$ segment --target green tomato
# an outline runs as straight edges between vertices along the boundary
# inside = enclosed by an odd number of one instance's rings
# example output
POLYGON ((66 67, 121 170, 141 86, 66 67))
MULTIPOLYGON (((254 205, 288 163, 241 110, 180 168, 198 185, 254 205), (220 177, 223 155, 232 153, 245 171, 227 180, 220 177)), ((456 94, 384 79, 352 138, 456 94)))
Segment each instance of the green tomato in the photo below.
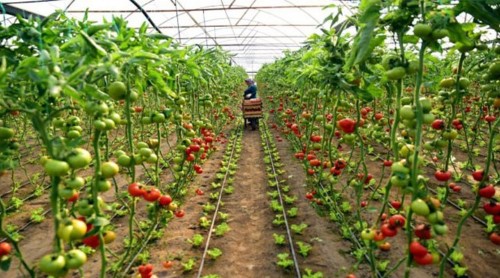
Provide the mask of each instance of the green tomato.
POLYGON ((423 113, 429 113, 432 109, 432 103, 430 99, 425 97, 421 97, 419 100, 422 108, 423 113))
POLYGON ((407 175, 405 174, 409 174, 410 171, 409 168, 405 167, 403 163, 401 162, 395 162, 391 165, 391 169, 392 173, 402 174, 407 175))
POLYGON ((143 141, 139 142, 136 144, 136 145, 138 149, 147 148, 149 148, 149 145, 145 142, 141 142, 143 141))
POLYGON ((429 207, 426 202, 421 199, 415 199, 411 204, 411 210, 416 214, 421 216, 425 216, 429 215, 430 211, 429 207))
POLYGON ((392 185, 402 188, 407 187, 409 184, 409 178, 407 177, 403 177, 403 178, 399 175, 393 175, 390 180, 392 185))
POLYGON ((93 127, 97 130, 102 131, 106 130, 106 123, 102 120, 95 120, 93 123, 93 127))
POLYGON ((433 124, 431 123, 435 120, 435 116, 432 113, 428 113, 423 115, 423 123, 428 125, 433 124))
POLYGON ((419 23, 414 26, 414 30, 413 31, 414 35, 422 39, 428 37, 432 32, 432 28, 429 24, 419 23))
POLYGON ((449 36, 449 33, 447 29, 439 28, 432 31, 431 37, 436 40, 439 39, 445 38, 445 37, 449 36))
POLYGON ((403 67, 395 67, 385 72, 385 74, 389 80, 398 80, 402 78, 406 75, 406 69, 403 67))
POLYGON ((41 271, 49 275, 50 275, 57 276, 55 277, 61 276, 61 271, 62 273, 66 263, 64 256, 57 254, 51 254, 43 256, 39 262, 39 267, 41 271))
POLYGON ((491 64, 488 70, 488 75, 493 78, 490 79, 498 79, 496 78, 500 77, 500 62, 495 62, 491 64))
POLYGON ((77 202, 76 207, 79 214, 83 216, 87 216, 87 217, 92 215, 94 211, 93 205, 90 203, 88 199, 82 199, 77 202))
POLYGON ((78 249, 72 249, 65 254, 66 266, 66 268, 73 269, 77 269, 81 267, 87 261, 87 257, 86 254, 82 251, 78 249))
POLYGON ((48 159, 45 163, 44 168, 48 175, 53 176, 62 176, 67 174, 70 168, 69 164, 67 162, 53 159, 48 159))
POLYGON ((4 139, 3 140, 12 138, 14 135, 14 130, 10 128, 4 127, 0 127, 0 139, 4 139))
POLYGON ((164 123, 166 120, 166 118, 164 114, 160 113, 154 113, 152 117, 152 122, 155 123, 164 123))
POLYGON ((103 121, 105 124, 105 130, 111 130, 116 128, 116 124, 115 123, 112 119, 108 118, 104 118, 103 121))
POLYGON ((59 188, 59 196, 64 199, 66 200, 72 197, 77 191, 74 189, 60 185, 59 188))
POLYGON ((156 154, 152 153, 154 154, 151 154, 148 158, 147 156, 146 162, 149 163, 154 163, 156 162, 158 158, 156 154))
POLYGON ((443 138, 447 140, 453 140, 457 138, 458 134, 459 133, 455 130, 451 130, 447 131, 444 131, 443 134, 443 138))
POLYGON ((131 157, 125 154, 124 155, 120 155, 117 160, 118 165, 125 167, 129 167, 131 164, 131 157))
POLYGON ((100 192, 105 192, 111 189, 112 185, 110 181, 105 179, 103 180, 99 180, 97 183, 97 190, 100 192))
POLYGON ((412 106, 409 105, 405 105, 401 107, 400 111, 400 115, 402 119, 407 120, 411 120, 415 119, 415 113, 412 106))
POLYGON ((116 81, 112 83, 111 83, 108 88, 108 93, 112 99, 116 100, 120 100, 125 99, 125 97, 127 93, 127 88, 124 82, 116 81))
POLYGON ((455 79, 451 77, 450 78, 446 78, 441 80, 439 84, 440 87, 443 88, 452 88, 455 84, 455 79))
POLYGON ((427 217, 428 221, 432 224, 434 224, 442 222, 444 220, 444 216, 443 212, 439 211, 435 211, 437 212, 430 213, 427 217))
POLYGON ((471 82, 470 81, 468 78, 463 77, 459 79, 459 82, 460 88, 465 89, 469 87, 471 82))
POLYGON ((118 113, 114 112, 112 112, 109 116, 109 118, 115 122, 115 124, 120 124, 121 120, 122 120, 120 115, 118 113))
POLYGON ((438 235, 443 235, 447 233, 448 229, 448 227, 444 224, 434 224, 433 226, 432 224, 433 231, 438 235))
POLYGON ((152 155, 153 153, 153 151, 148 147, 144 147, 146 148, 142 148, 139 150, 139 154, 144 157, 146 158, 152 155))
POLYGON ((92 159, 91 155, 87 150, 80 148, 74 148, 66 158, 66 160, 72 169, 76 169, 83 168, 90 164, 90 163, 92 159))
POLYGON ((110 178, 118 174, 119 170, 119 166, 115 163, 111 161, 107 161, 109 162, 104 162, 101 166, 101 173, 102 177, 106 178, 110 178))
POLYGON ((364 240, 373 240, 375 236, 375 231, 372 229, 364 229, 361 233, 361 238, 364 240))
POLYGON ((78 190, 84 186, 85 182, 85 181, 82 177, 78 176, 76 176, 76 177, 68 179, 65 180, 65 186, 69 188, 78 190))

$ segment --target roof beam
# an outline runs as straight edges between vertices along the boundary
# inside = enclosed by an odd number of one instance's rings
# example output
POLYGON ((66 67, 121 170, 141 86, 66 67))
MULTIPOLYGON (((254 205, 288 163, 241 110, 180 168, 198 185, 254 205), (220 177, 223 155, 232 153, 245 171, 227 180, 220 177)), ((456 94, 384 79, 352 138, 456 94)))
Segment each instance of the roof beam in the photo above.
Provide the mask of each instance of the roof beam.
MULTIPOLYGON (((178 26, 161 26, 158 28, 163 29, 175 29, 180 28, 184 29, 189 28, 214 28, 233 27, 286 27, 315 27, 318 25, 312 24, 253 24, 231 25, 224 24, 212 25, 206 25, 202 26, 198 24, 195 23, 195 25, 185 25, 177 27, 178 26)), ((151 28, 153 27, 148 27, 151 28)))
MULTIPOLYGON (((258 10, 271 9, 293 9, 300 8, 304 9, 309 8, 324 8, 323 5, 300 5, 295 6, 259 6, 251 7, 250 9, 258 10)), ((225 9, 222 7, 214 7, 212 8, 201 8, 183 9, 181 10, 187 12, 208 11, 220 11, 225 9)), ((89 12, 94 13, 120 13, 139 12, 132 10, 89 10, 89 12)), ((146 12, 151 13, 174 13, 177 11, 174 9, 158 9, 156 10, 146 10, 146 12)), ((246 6, 234 6, 229 9, 232 10, 246 10, 250 8, 246 6)), ((67 13, 85 13, 85 10, 71 10, 67 13)))
POLYGON ((30 17, 44 19, 45 17, 45 16, 27 11, 10 5, 11 4, 3 4, 5 11, 8 14, 15 16, 18 14, 25 18, 29 18, 30 17))

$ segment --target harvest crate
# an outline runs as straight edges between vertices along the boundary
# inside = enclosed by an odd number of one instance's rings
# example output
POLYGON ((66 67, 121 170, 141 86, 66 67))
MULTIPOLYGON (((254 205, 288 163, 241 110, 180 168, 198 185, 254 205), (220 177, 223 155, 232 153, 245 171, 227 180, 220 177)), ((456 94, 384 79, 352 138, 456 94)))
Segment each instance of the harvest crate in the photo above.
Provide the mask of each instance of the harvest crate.
POLYGON ((243 100, 242 108, 243 112, 243 116, 245 119, 250 118, 261 118, 262 116, 262 100, 259 98, 255 98, 257 99, 243 100))

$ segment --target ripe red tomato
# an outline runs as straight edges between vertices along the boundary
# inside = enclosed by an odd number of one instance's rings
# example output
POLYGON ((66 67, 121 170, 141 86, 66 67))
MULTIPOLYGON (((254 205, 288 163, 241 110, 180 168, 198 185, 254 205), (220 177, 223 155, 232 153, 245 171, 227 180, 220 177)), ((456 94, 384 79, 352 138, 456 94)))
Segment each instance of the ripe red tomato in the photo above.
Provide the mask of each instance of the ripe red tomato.
POLYGON ((390 202, 391 205, 394 209, 399 210, 401 206, 401 202, 397 200, 394 200, 390 202))
POLYGON ((484 170, 477 170, 472 172, 472 176, 475 181, 482 181, 483 179, 484 174, 484 170))
POLYGON ((135 106, 137 107, 134 107, 134 111, 137 113, 139 113, 143 111, 143 108, 139 106, 135 106))
POLYGON ((433 263, 433 257, 431 253, 428 253, 423 256, 419 257, 418 256, 414 256, 413 259, 417 264, 422 265, 429 265, 433 263))
POLYGON ((389 225, 392 227, 404 227, 406 219, 405 218, 405 217, 399 214, 398 214, 391 216, 389 219, 389 225))
POLYGON ((317 159, 313 159, 309 161, 309 162, 312 167, 316 167, 321 165, 321 161, 317 159))
POLYGON ((495 244, 498 245, 500 245, 500 235, 498 233, 494 232, 491 234, 490 235, 490 241, 495 244))
POLYGON ((420 257, 424 256, 429 253, 428 252, 427 248, 421 244, 417 241, 413 241, 410 245, 409 248, 409 252, 415 257, 420 257))
POLYGON ((488 115, 484 117, 485 121, 489 122, 490 123, 495 121, 496 119, 497 118, 493 115, 488 115))
POLYGON ((392 166, 393 162, 390 160, 384 160, 383 164, 385 167, 389 167, 392 166))
POLYGON ((154 267, 152 266, 154 265, 148 264, 144 264, 140 266, 139 266, 138 270, 140 274, 145 274, 152 273, 154 267))
POLYGON ((191 151, 192 152, 196 152, 200 151, 200 145, 197 144, 193 144, 189 146, 189 148, 191 151))
POLYGON ((162 263, 162 265, 165 269, 169 269, 172 268, 173 264, 173 262, 169 260, 165 261, 162 263))
POLYGON ((172 201, 172 199, 170 195, 164 195, 162 196, 158 199, 158 201, 160 206, 165 207, 169 205, 172 201))
POLYGON ((385 235, 379 230, 376 230, 375 233, 373 240, 376 241, 381 241, 385 239, 385 235))
POLYGON ((443 171, 437 170, 434 175, 437 180, 440 181, 447 181, 451 178, 451 174, 452 175, 450 171, 443 171))
POLYGON ((349 134, 354 132, 356 127, 356 122, 353 120, 349 118, 345 118, 345 119, 340 120, 337 122, 339 126, 344 132, 349 134))
POLYGON ((377 121, 382 119, 383 117, 383 113, 379 113, 381 112, 378 113, 377 112, 374 116, 377 121))
POLYGON ((202 195, 205 193, 199 188, 195 190, 195 193, 198 195, 202 195))
POLYGON ((459 192, 461 191, 461 186, 457 185, 452 188, 453 191, 458 193, 459 192))
POLYGON ((422 224, 420 224, 416 226, 414 232, 417 237, 421 239, 429 239, 432 237, 431 232, 431 227, 428 225, 422 224))
POLYGON ((439 119, 437 119, 433 121, 431 125, 432 128, 437 130, 441 130, 445 128, 445 124, 443 120, 439 119))
POLYGON ((368 203, 366 202, 368 201, 361 201, 360 206, 362 207, 366 207, 368 203))
POLYGON ((147 190, 146 190, 143 196, 143 198, 147 201, 151 202, 155 202, 157 200, 161 197, 161 192, 156 188, 151 188, 147 190))
POLYGON ((307 192, 309 193, 306 193, 305 197, 307 198, 305 199, 311 200, 314 198, 313 194, 311 192, 307 192))
POLYGON ((347 165, 347 163, 343 160, 337 160, 334 162, 334 166, 339 169, 344 169, 347 165))
POLYGON ((184 210, 180 209, 180 210, 175 211, 175 213, 174 213, 176 217, 181 218, 185 215, 185 214, 184 210))
POLYGON ((397 229, 394 228, 389 225, 391 224, 386 223, 381 226, 381 232, 385 235, 383 236, 390 237, 395 237, 393 236, 397 235, 397 229))
POLYGON ((490 184, 486 186, 480 189, 479 189, 478 193, 481 197, 488 198, 492 198, 495 194, 495 189, 493 185, 491 184, 490 184))
POLYGON ((0 242, 0 257, 7 255, 9 255, 12 249, 11 245, 10 244, 6 242, 2 242, 1 244, 0 242))
POLYGON ((100 245, 99 238, 97 235, 93 235, 83 239, 82 242, 85 245, 95 249, 96 248, 100 245))
POLYGON ((484 211, 488 214, 495 215, 500 215, 500 204, 493 201, 486 203, 483 207, 484 211))
POLYGON ((145 193, 145 191, 143 187, 140 183, 131 183, 128 187, 128 191, 131 196, 136 197, 140 197, 144 195, 145 193))

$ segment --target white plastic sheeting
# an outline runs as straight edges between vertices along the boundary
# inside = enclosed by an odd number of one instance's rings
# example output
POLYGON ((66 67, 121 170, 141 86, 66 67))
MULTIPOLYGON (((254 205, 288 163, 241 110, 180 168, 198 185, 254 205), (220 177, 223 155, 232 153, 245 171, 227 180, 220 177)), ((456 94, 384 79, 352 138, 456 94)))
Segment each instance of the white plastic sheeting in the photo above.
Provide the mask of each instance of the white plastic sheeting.
MULTIPOLYGON (((252 76, 264 63, 271 62, 282 55, 282 51, 286 49, 297 49, 306 38, 312 34, 319 31, 319 26, 328 15, 334 11, 332 8, 324 9, 326 5, 334 4, 342 8, 344 15, 351 15, 360 1, 304 0, 135 0, 146 12, 162 33, 173 37, 183 44, 200 44, 208 47, 217 45, 234 54, 234 61, 245 68, 252 76)), ((6 0, 1 3, 25 10, 32 13, 46 16, 57 10, 65 10, 68 16, 79 19, 83 18, 87 9, 89 19, 97 22, 117 16, 125 17, 131 27, 138 27, 147 19, 131 0, 6 0)), ((9 15, 5 15, 5 20, 0 18, 4 24, 11 24, 16 19, 9 15)), ((150 32, 157 32, 149 22, 150 32)))

